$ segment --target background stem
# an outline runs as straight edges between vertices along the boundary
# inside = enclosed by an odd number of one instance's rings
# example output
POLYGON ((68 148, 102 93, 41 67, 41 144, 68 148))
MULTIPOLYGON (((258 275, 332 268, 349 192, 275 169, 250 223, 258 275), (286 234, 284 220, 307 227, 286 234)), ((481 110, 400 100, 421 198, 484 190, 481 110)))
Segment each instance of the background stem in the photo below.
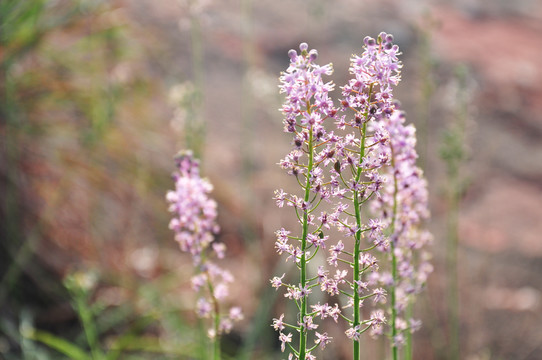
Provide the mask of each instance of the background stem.
POLYGON ((398 194, 398 187, 397 174, 395 170, 395 160, 394 156, 393 145, 390 143, 391 153, 391 165, 393 173, 394 189, 393 200, 392 221, 390 226, 392 237, 390 242, 392 262, 392 273, 393 283, 390 290, 391 294, 392 328, 392 339, 391 343, 393 360, 398 360, 398 349, 395 343, 395 339, 397 335, 396 318, 397 318, 396 301, 396 288, 398 279, 397 274, 397 259, 395 253, 396 240, 398 242, 398 237, 394 236, 395 232, 395 221, 397 216, 398 194))

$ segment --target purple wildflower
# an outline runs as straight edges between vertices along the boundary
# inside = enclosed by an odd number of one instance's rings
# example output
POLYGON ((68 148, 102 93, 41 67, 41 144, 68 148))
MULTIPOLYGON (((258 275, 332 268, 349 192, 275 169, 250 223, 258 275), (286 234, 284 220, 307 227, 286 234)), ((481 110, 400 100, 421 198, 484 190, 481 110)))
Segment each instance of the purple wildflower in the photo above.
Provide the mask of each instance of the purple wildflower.
POLYGON ((282 315, 277 319, 273 319, 273 326, 275 330, 279 330, 280 331, 284 329, 285 328, 283 320, 284 316, 284 314, 280 314, 282 315))
POLYGON ((212 306, 210 302, 209 302, 204 298, 199 298, 197 302, 197 313, 199 317, 206 318, 211 314, 212 310, 212 306))
MULTIPOLYGON (((287 286, 285 297, 295 300, 298 308, 299 351, 294 350, 288 357, 297 360, 311 358, 306 345, 308 331, 316 329, 313 319, 331 317, 337 322, 339 314, 351 324, 345 335, 354 341, 354 353, 358 353, 361 334, 370 329, 373 335, 383 334, 385 319, 383 309, 389 291, 391 295, 392 337, 395 345, 400 343, 403 331, 409 330, 408 321, 399 316, 407 306, 412 296, 421 290, 432 268, 428 261, 430 256, 422 250, 430 240, 430 235, 419 227, 428 216, 426 184, 420 169, 416 167, 415 134, 413 126, 406 126, 393 95, 394 87, 400 82, 402 65, 398 58, 400 52, 391 35, 383 32, 376 38, 365 37, 363 54, 352 56, 349 71, 353 77, 341 89, 340 110, 335 107, 328 94, 334 87, 332 82, 324 82, 323 76, 332 74, 332 64, 321 66, 314 64, 318 54, 304 43, 300 45, 300 53, 294 50, 289 51, 290 65, 280 78, 280 91, 287 95, 282 107, 284 130, 292 136, 292 150, 278 163, 302 188, 302 196, 277 190, 274 198, 278 207, 291 206, 295 211, 300 228, 292 234, 284 229, 277 231, 276 249, 279 254, 286 253, 286 261, 293 259, 300 270, 299 285, 283 284, 281 278, 275 277, 271 282, 274 287, 287 286), (343 294, 349 297, 347 307, 353 307, 353 319, 341 314, 337 304, 333 308, 326 304, 309 305, 309 290, 318 285, 322 291, 332 296, 343 294), (337 268, 334 277, 321 265, 315 272, 307 265, 318 251, 329 248, 328 265, 337 268), (333 226, 343 238, 334 243, 323 233, 333 226), (336 132, 327 131, 327 120, 335 122, 336 132), (331 211, 317 211, 320 203, 328 203, 331 211), (349 270, 339 267, 339 262, 353 270, 351 279, 347 279, 349 270), (371 297, 373 302, 367 301, 368 310, 361 312, 364 300, 371 297), (362 319, 363 314, 371 314, 369 319, 362 319), (385 271, 380 273, 381 262, 385 271)), ((316 343, 323 348, 328 341, 327 334, 316 333, 316 343)), ((286 335, 280 333, 283 349, 286 342, 286 335)))
POLYGON ((298 325, 300 325, 302 329, 311 330, 318 328, 318 325, 313 323, 313 317, 311 316, 305 316, 303 322, 298 322, 298 325))
MULTIPOLYGON (((302 319, 300 325, 299 351, 295 354, 290 354, 292 358, 300 359, 313 358, 307 348, 307 337, 309 332, 315 329, 318 325, 313 323, 314 314, 309 314, 309 295, 313 286, 319 283, 323 284, 329 280, 323 271, 319 271, 318 275, 311 280, 306 276, 309 271, 308 263, 315 253, 325 248, 329 237, 322 232, 331 228, 333 222, 325 212, 321 212, 317 219, 315 211, 322 201, 328 202, 332 195, 329 178, 324 169, 334 163, 335 143, 338 138, 331 132, 327 132, 325 123, 335 118, 338 111, 328 93, 334 89, 334 83, 324 81, 324 76, 331 75, 333 71, 332 64, 321 66, 316 64, 317 52, 309 49, 307 43, 301 43, 299 52, 291 49, 288 53, 290 60, 289 68, 280 76, 280 92, 285 94, 286 98, 281 108, 283 116, 284 131, 292 136, 293 149, 279 162, 280 167, 290 175, 294 176, 302 189, 302 196, 285 192, 281 189, 276 191, 274 198, 278 207, 290 206, 294 208, 299 222, 299 231, 292 234, 284 229, 277 231, 276 249, 279 254, 287 253, 286 261, 293 259, 300 270, 300 281, 298 285, 282 284, 282 278, 273 277, 272 285, 277 288, 283 285, 287 288, 285 297, 296 300, 299 310, 298 319, 302 319)), ((292 341, 285 334, 279 333, 283 351, 286 343, 292 341)), ((334 293, 338 292, 336 286, 329 284, 334 293)))
POLYGON ((198 316, 205 318, 211 316, 219 320, 208 332, 209 336, 213 338, 222 333, 230 331, 233 325, 232 321, 240 321, 243 316, 240 308, 236 307, 231 308, 228 316, 223 317, 220 311, 220 304, 228 295, 228 284, 233 281, 233 275, 211 261, 211 257, 224 259, 226 248, 225 244, 213 242, 214 236, 219 230, 216 220, 217 214, 217 203, 209 197, 212 187, 209 181, 200 177, 198 161, 194 159, 190 150, 179 154, 175 159, 177 170, 172 176, 175 182, 175 190, 167 192, 166 198, 169 204, 169 211, 174 214, 169 226, 175 233, 175 240, 179 243, 181 250, 190 254, 197 272, 191 279, 192 286, 200 295, 197 301, 196 310, 198 316))
MULTIPOLYGON (((382 331, 380 317, 363 321, 359 309, 362 302, 362 293, 370 293, 375 307, 386 302, 386 290, 377 286, 382 286, 381 279, 385 278, 378 273, 380 266, 379 261, 372 253, 373 249, 389 254, 390 243, 395 239, 387 236, 391 223, 388 218, 393 211, 389 206, 383 213, 383 203, 389 204, 389 190, 394 182, 390 174, 395 163, 394 144, 397 134, 390 125, 394 116, 398 112, 393 90, 400 80, 400 72, 402 65, 398 58, 399 52, 398 46, 393 44, 393 36, 382 32, 376 40, 367 36, 364 40, 364 50, 362 54, 352 56, 349 70, 352 77, 342 89, 341 105, 345 115, 336 117, 336 125, 340 132, 335 143, 335 164, 330 170, 335 181, 331 183, 332 193, 337 199, 338 205, 330 217, 338 231, 353 243, 353 251, 349 252, 340 249, 346 261, 350 261, 354 270, 349 291, 353 290, 351 304, 355 320, 351 322, 351 326, 346 335, 357 343, 362 332, 361 325, 365 323, 380 324, 372 329, 373 335, 382 331), (367 203, 373 211, 370 218, 364 222, 361 209, 367 203), (364 239, 368 240, 369 245, 361 245, 364 239), (346 200, 350 201, 348 210, 346 200)), ((328 264, 337 266, 339 251, 332 244, 328 264)), ((413 269, 405 263, 398 267, 405 275, 413 273, 413 269)), ((392 287, 396 285, 392 278, 392 287)), ((404 156, 409 159, 415 156, 404 156)), ((360 346, 355 343, 355 348, 360 346)))
POLYGON ((374 311, 371 315, 370 320, 370 324, 373 329, 375 329, 379 327, 386 322, 386 319, 383 311, 379 309, 379 310, 374 311))
POLYGON ((175 190, 167 192, 166 198, 169 204, 169 211, 174 214, 169 226, 175 233, 175 238, 179 243, 181 250, 192 254, 195 264, 198 265, 201 261, 201 252, 209 246, 213 239, 214 235, 218 232, 219 228, 216 222, 216 202, 207 196, 213 187, 206 179, 202 179, 199 174, 199 162, 193 158, 191 152, 182 152, 175 159, 178 170, 172 175, 175 182, 175 190))
POLYGON ((289 335, 286 335, 281 332, 279 335, 279 339, 281 342, 281 351, 284 352, 286 343, 290 343, 292 340, 292 334, 290 333, 287 334, 289 335))
POLYGON ((322 334, 315 332, 316 337, 315 342, 315 343, 319 345, 322 350, 324 350, 326 345, 330 342, 332 338, 328 336, 327 332, 325 332, 322 334))
POLYGON ((346 336, 354 341, 359 341, 360 339, 361 334, 360 327, 361 326, 357 325, 353 327, 351 327, 345 331, 346 336))
MULTIPOLYGON (((384 173, 390 180, 384 186, 381 197, 374 205, 376 211, 380 213, 383 221, 391 227, 390 243, 392 251, 390 255, 395 258, 396 267, 394 271, 393 288, 395 295, 396 303, 392 304, 398 318, 402 314, 413 297, 422 290, 428 275, 432 271, 432 267, 428 261, 430 257, 425 248, 431 240, 430 234, 421 227, 429 215, 427 200, 428 199, 427 184, 422 172, 416 165, 417 154, 415 148, 416 141, 415 134, 415 129, 413 125, 406 125, 404 113, 397 110, 383 123, 390 136, 389 146, 392 166, 384 173)), ((396 320, 394 343, 396 347, 402 343, 404 329, 400 329, 396 320)))
POLYGON ((244 316, 240 307, 231 307, 229 311, 229 318, 234 321, 239 321, 243 319, 244 317, 244 316))
POLYGON ((272 286, 273 287, 277 289, 283 284, 282 281, 283 277, 284 279, 285 274, 284 274, 280 277, 275 277, 271 280, 272 286))
POLYGON ((373 296, 373 301, 376 303, 385 302, 386 298, 386 292, 385 290, 381 288, 378 288, 373 291, 374 298, 373 296))

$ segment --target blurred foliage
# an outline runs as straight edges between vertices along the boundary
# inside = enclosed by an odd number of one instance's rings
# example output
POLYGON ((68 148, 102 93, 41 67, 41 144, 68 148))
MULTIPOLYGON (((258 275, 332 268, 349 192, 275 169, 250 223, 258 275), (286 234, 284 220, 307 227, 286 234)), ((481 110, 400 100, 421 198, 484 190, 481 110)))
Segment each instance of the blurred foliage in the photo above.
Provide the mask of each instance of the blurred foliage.
POLYGON ((442 133, 442 140, 439 149, 439 154, 445 165, 448 179, 454 188, 451 196, 460 197, 465 192, 468 180, 461 170, 465 167, 465 163, 469 160, 470 154, 468 143, 469 107, 472 100, 472 84, 468 84, 469 73, 467 68, 464 66, 457 66, 455 70, 455 92, 452 96, 454 100, 453 119, 442 133))
MULTIPOLYGON (((148 78, 146 53, 137 27, 125 13, 121 1, 48 0, 1 0, 0 5, 0 191, 2 197, 0 214, 0 357, 8 359, 144 359, 205 359, 208 350, 205 329, 193 330, 197 321, 193 315, 191 293, 186 291, 191 265, 178 267, 180 254, 168 260, 168 248, 175 246, 167 226, 168 216, 163 194, 171 185, 169 175, 173 163, 166 154, 174 154, 175 136, 164 121, 158 124, 156 118, 167 119, 167 115, 157 111, 167 98, 160 80, 148 78)), ((225 359, 234 357, 240 346, 238 337, 233 334, 223 340, 225 359)), ((175 104, 189 113, 192 109, 190 104, 175 104)))
POLYGON ((99 267, 107 281, 102 281, 100 287, 108 283, 123 291, 138 292, 134 278, 138 276, 128 255, 149 240, 170 236, 156 236, 153 229, 167 233, 165 205, 161 201, 169 179, 162 166, 151 159, 152 152, 168 153, 161 149, 170 144, 153 127, 153 109, 149 102, 142 101, 158 84, 151 84, 137 72, 138 63, 133 60, 140 50, 137 42, 129 41, 130 24, 115 1, 89 1, 1 0, 0 5, 0 191, 2 197, 0 212, 0 332, 0 354, 7 359, 58 359, 59 352, 70 358, 118 358, 124 349, 134 347, 136 351, 163 351, 163 345, 155 335, 141 340, 140 335, 154 326, 162 329, 160 318, 136 307, 129 297, 124 304, 106 305, 95 298, 96 294, 77 285, 75 275, 67 277, 64 288, 61 278, 75 270, 99 267), (65 306, 70 300, 74 303, 74 311, 65 306), (143 136, 148 147, 140 146, 143 136))
POLYGON ((464 174, 467 160, 469 156, 467 126, 471 93, 467 83, 468 71, 465 66, 459 66, 455 68, 456 92, 452 97, 455 101, 453 105, 453 118, 442 135, 442 142, 440 148, 440 156, 445 165, 447 176, 446 182, 447 218, 446 248, 447 274, 447 317, 448 343, 446 347, 446 358, 450 360, 459 360, 461 356, 461 343, 460 304, 459 291, 460 287, 458 271, 459 263, 458 264, 460 242, 459 219, 461 200, 468 186, 468 180, 464 174))

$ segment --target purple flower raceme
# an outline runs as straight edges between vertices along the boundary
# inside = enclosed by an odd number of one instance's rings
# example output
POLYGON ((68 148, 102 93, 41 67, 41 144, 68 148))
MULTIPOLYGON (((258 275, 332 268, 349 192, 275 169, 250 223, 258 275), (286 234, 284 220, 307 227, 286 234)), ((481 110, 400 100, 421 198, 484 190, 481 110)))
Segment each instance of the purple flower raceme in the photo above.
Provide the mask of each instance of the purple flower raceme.
POLYGON ((329 201, 331 194, 331 188, 323 170, 332 164, 337 137, 326 129, 325 122, 335 118, 337 111, 328 94, 334 89, 334 84, 323 80, 323 75, 331 75, 333 71, 332 64, 321 66, 316 64, 317 50, 308 50, 307 43, 301 43, 299 53, 294 50, 289 50, 290 64, 288 68, 280 77, 280 92, 286 94, 286 99, 281 109, 284 116, 284 131, 292 135, 293 148, 279 164, 283 169, 296 178, 301 190, 301 195, 290 194, 281 189, 275 192, 275 199, 278 207, 292 207, 298 219, 299 227, 297 231, 281 229, 277 231, 276 249, 279 254, 286 254, 286 261, 292 260, 299 269, 299 282, 295 284, 285 284, 279 276, 271 280, 273 287, 286 287, 286 297, 295 301, 299 310, 296 320, 289 323, 283 322, 284 314, 272 324, 278 332, 282 344, 281 349, 285 352, 287 344, 290 358, 303 359, 315 358, 310 352, 319 345, 323 349, 332 339, 324 332, 312 336, 316 344, 310 348, 308 338, 319 326, 313 321, 316 316, 337 318, 340 308, 327 306, 311 312, 309 298, 313 288, 320 284, 318 275, 311 273, 308 264, 321 249, 326 249, 329 237, 322 232, 330 227, 325 212, 316 213, 322 200, 329 201), (292 339, 293 334, 286 330, 293 330, 299 335, 292 339), (298 344, 297 349, 291 343, 296 340, 298 344))
POLYGON ((181 250, 191 254, 195 265, 200 265, 203 261, 202 252, 209 247, 219 229, 216 222, 217 212, 217 203, 208 196, 214 187, 206 180, 200 177, 198 161, 194 159, 190 151, 181 152, 175 159, 177 170, 173 175, 175 183, 175 190, 167 192, 166 199, 170 205, 169 209, 174 215, 170 222, 169 226, 175 233, 175 240, 179 243, 181 250))
POLYGON ((383 310, 373 311, 369 320, 362 320, 356 313, 366 297, 367 287, 374 287, 370 292, 375 303, 385 303, 389 297, 393 358, 397 359, 397 347, 405 337, 401 331, 407 329, 406 322, 399 315, 403 314, 412 294, 419 292, 431 270, 427 253, 418 251, 430 240, 429 234, 420 229, 421 221, 428 217, 426 184, 420 169, 416 167, 415 130, 412 125, 404 126, 404 117, 398 109, 398 102, 393 99, 393 88, 399 83, 402 64, 398 59, 399 49, 393 42, 393 36, 382 31, 376 40, 367 36, 364 40, 364 51, 362 55, 351 57, 350 73, 354 76, 342 90, 342 104, 344 109, 351 109, 355 113, 352 118, 341 117, 336 125, 342 129, 348 127, 353 129, 353 135, 348 134, 336 143, 341 147, 336 153, 344 157, 338 159, 334 169, 341 178, 343 187, 341 193, 352 199, 356 221, 351 223, 345 218, 338 227, 344 231, 355 228, 353 295, 354 317, 347 335, 354 340, 354 358, 359 359, 359 333, 370 328, 373 334, 381 334, 386 320, 383 310), (366 251, 375 248, 388 255, 380 258, 380 262, 387 261, 390 272, 379 270, 377 259, 366 251), (360 207, 366 203, 370 204, 372 217, 364 224, 360 216, 360 207), (367 249, 360 249, 359 242, 364 236, 373 244, 367 249), (353 179, 344 179, 345 166, 352 169, 353 179), (414 266, 414 260, 422 260, 419 266, 414 266), (370 274, 362 280, 368 269, 370 274), (359 156, 353 157, 352 152, 359 156))
MULTIPOLYGON (((175 239, 179 244, 182 251, 191 254, 196 273, 191 280, 193 289, 201 295, 197 301, 196 312, 201 318, 213 318, 213 326, 209 329, 208 334, 218 344, 218 336, 231 330, 234 321, 238 321, 244 318, 239 307, 231 307, 227 313, 223 314, 221 310, 221 304, 228 295, 228 285, 234 279, 231 273, 212 262, 212 258, 221 259, 225 257, 225 244, 213 242, 219 228, 216 222, 217 212, 217 204, 209 195, 213 188, 209 181, 200 177, 198 161, 194 159, 191 151, 185 151, 178 154, 175 159, 177 171, 172 174, 175 182, 175 190, 169 191, 166 196, 170 211, 173 215, 169 226, 175 233, 175 239)), ((215 349, 219 347, 215 344, 215 349)))
POLYGON ((385 186, 381 196, 375 206, 375 212, 379 212, 383 220, 390 227, 392 274, 390 291, 393 291, 392 312, 395 318, 392 331, 394 347, 402 346, 405 340, 404 331, 415 331, 419 326, 419 321, 406 318, 405 311, 412 302, 415 295, 420 292, 433 268, 429 261, 430 255, 426 248, 432 239, 431 234, 423 228, 423 223, 429 217, 427 183, 423 176, 422 170, 416 166, 416 160, 418 156, 415 149, 416 139, 413 124, 405 125, 405 117, 403 112, 396 110, 387 120, 384 125, 390 135, 391 162, 392 166, 386 170, 386 176, 390 180, 385 186))
POLYGON ((379 261, 373 252, 387 252, 389 248, 389 240, 386 234, 387 224, 374 214, 368 218, 364 218, 362 210, 382 196, 382 191, 388 179, 382 174, 391 164, 390 135, 384 124, 394 111, 395 103, 393 96, 393 88, 400 80, 400 70, 402 66, 397 57, 399 50, 393 43, 393 36, 382 32, 377 39, 366 37, 364 41, 364 50, 361 56, 352 55, 349 71, 352 77, 342 89, 341 103, 344 114, 336 117, 336 125, 340 132, 335 143, 335 162, 331 172, 332 196, 336 204, 335 211, 329 216, 338 230, 344 234, 345 239, 339 243, 340 247, 331 246, 328 264, 337 266, 339 262, 349 264, 352 269, 352 274, 347 286, 340 291, 349 297, 348 306, 353 308, 352 318, 342 317, 348 320, 350 327, 345 333, 354 343, 354 359, 360 359, 360 335, 369 329, 374 334, 382 333, 382 326, 386 321, 384 314, 378 307, 387 302, 387 293, 382 287, 379 261), (369 318, 362 319, 361 307, 365 305, 370 297, 375 308, 368 313, 369 318))
POLYGON ((404 318, 404 311, 414 295, 421 290, 431 269, 428 253, 421 249, 430 241, 430 235, 420 227, 428 215, 426 182, 416 164, 414 126, 404 126, 404 118, 393 95, 393 90, 400 80, 399 47, 393 43, 393 36, 382 32, 376 40, 366 36, 362 56, 353 55, 350 64, 351 79, 342 89, 341 108, 337 109, 327 94, 335 87, 331 82, 324 83, 321 76, 332 74, 332 65, 321 66, 315 65, 316 51, 301 43, 301 53, 290 50, 290 66, 280 78, 280 90, 287 95, 282 110, 284 117, 284 131, 293 135, 293 150, 278 164, 296 178, 303 195, 289 194, 281 189, 275 192, 276 205, 293 207, 299 223, 299 231, 278 230, 275 246, 278 253, 286 255, 286 261, 292 260, 300 270, 299 284, 287 284, 277 276, 271 281, 274 288, 286 287, 286 297, 295 300, 299 311, 296 321, 291 324, 284 322, 284 313, 272 323, 282 343, 282 349, 290 348, 290 358, 300 359, 313 358, 315 347, 324 348, 331 339, 313 320, 330 317, 336 322, 340 316, 349 323, 345 335, 354 342, 354 359, 360 359, 360 336, 367 331, 374 335, 383 334, 386 324, 391 326, 392 346, 395 360, 398 346, 405 337, 405 331, 418 327, 419 321, 404 318), (352 307, 352 318, 341 312, 338 305, 310 304, 308 298, 315 286, 331 297, 339 296, 344 308, 352 307), (308 265, 319 250, 326 251, 329 268, 320 265, 316 271, 308 265), (341 238, 334 242, 328 232, 332 227, 339 231, 341 238), (292 344, 295 339, 289 330, 299 333, 299 346, 296 350, 292 344), (309 332, 316 329, 313 337, 316 346, 308 347, 309 332), (335 133, 327 130, 326 119, 335 123, 335 133), (328 211, 319 209, 323 199, 328 211))

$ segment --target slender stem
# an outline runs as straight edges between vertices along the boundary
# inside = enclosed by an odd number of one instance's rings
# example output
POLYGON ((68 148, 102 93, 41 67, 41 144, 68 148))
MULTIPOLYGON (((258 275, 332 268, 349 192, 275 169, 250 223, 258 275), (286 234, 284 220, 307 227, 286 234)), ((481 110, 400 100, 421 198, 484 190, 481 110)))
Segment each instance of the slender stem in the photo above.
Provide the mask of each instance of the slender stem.
MULTIPOLYGON (((359 287, 358 283, 361 275, 360 266, 361 242, 362 228, 360 203, 359 198, 359 192, 355 189, 353 192, 355 214, 357 230, 355 236, 354 259, 354 276, 353 280, 354 301, 353 305, 354 309, 354 320, 352 324, 353 328, 355 329, 360 326, 360 304, 359 287)), ((362 128, 358 128, 360 137, 360 146, 358 163, 355 175, 355 182, 358 183, 364 170, 361 165, 365 156, 365 149, 367 134, 367 121, 364 121, 362 128)), ((353 348, 353 360, 360 360, 360 339, 354 341, 353 348)), ((370 84, 368 91, 368 96, 369 102, 372 95, 373 84, 370 84)), ((368 104, 363 115, 368 120, 369 112, 369 106, 368 104)))
POLYGON ((100 349, 99 344, 98 337, 95 325, 92 318, 92 313, 88 305, 88 301, 87 294, 81 289, 76 289, 74 297, 76 308, 79 316, 81 320, 84 332, 91 352, 91 356, 93 360, 99 360, 104 358, 104 356, 100 349))
MULTIPOLYGON (((192 103, 190 108, 190 112, 186 118, 185 137, 185 147, 193 150, 196 156, 201 159, 203 154, 203 145, 205 134, 205 127, 203 116, 204 74, 205 76, 204 65, 204 56, 201 25, 198 14, 190 13, 190 28, 193 78, 194 88, 192 103)), ((191 9, 194 1, 189 2, 191 9)))
POLYGON ((421 41, 419 50, 421 66, 421 71, 420 76, 422 84, 421 88, 419 112, 418 114, 419 120, 417 125, 418 143, 417 147, 420 156, 418 160, 421 168, 427 171, 428 164, 427 162, 429 151, 429 124, 431 105, 431 100, 434 93, 434 89, 435 85, 433 76, 434 72, 434 68, 433 59, 431 55, 431 45, 432 41, 431 36, 431 28, 434 27, 430 25, 418 28, 421 41))
MULTIPOLYGON (((302 249, 301 266, 301 288, 304 288, 306 283, 306 254, 305 254, 308 231, 308 209, 303 212, 303 221, 302 244, 301 251, 302 249)), ((307 332, 305 328, 301 327, 300 333, 299 356, 300 359, 305 359, 307 332)), ((308 172, 312 171, 313 159, 313 138, 312 127, 309 130, 309 140, 308 149, 309 159, 308 172)), ((300 321, 302 324, 306 315, 308 306, 306 296, 302 298, 300 321)), ((310 197, 310 178, 307 177, 304 200, 306 203, 310 197)))
POLYGON ((462 162, 466 160, 466 151, 463 146, 466 140, 466 122, 468 114, 468 92, 465 91, 467 86, 465 82, 467 75, 464 68, 458 67, 457 73, 460 91, 458 93, 458 106, 456 115, 456 119, 450 130, 448 144, 444 150, 449 154, 443 158, 447 163, 449 183, 448 196, 448 201, 449 209, 447 229, 448 237, 447 255, 449 300, 448 303, 448 316, 450 324, 450 344, 449 359, 456 360, 460 358, 460 313, 458 271, 458 254, 459 238, 458 229, 459 209, 462 189, 461 180, 461 168, 462 162))
MULTIPOLYGON (((302 289, 306 286, 306 273, 307 261, 305 252, 307 247, 308 221, 309 209, 305 209, 303 212, 303 217, 302 224, 303 228, 302 232, 301 249, 302 252, 300 264, 300 285, 302 289)), ((312 126, 309 128, 308 155, 309 157, 307 170, 307 174, 310 174, 313 168, 313 155, 314 151, 313 136, 313 131, 312 126)), ((299 359, 305 359, 306 352, 307 330, 302 325, 300 331, 299 355, 299 359)), ((301 301, 300 314, 300 322, 303 324, 305 316, 307 316, 308 310, 307 296, 304 296, 301 301)), ((309 201, 310 197, 310 176, 307 176, 305 189, 304 200, 306 204, 309 201)), ((307 101, 307 110, 310 115, 310 107, 307 101)))
MULTIPOLYGON (((406 344, 404 352, 404 359, 407 360, 412 360, 412 349, 413 351, 412 342, 412 331, 408 331, 407 334, 406 344)), ((407 307, 407 316, 406 316, 408 319, 412 318, 412 313, 413 307, 412 303, 409 303, 407 307)))
POLYGON ((392 348, 393 360, 398 360, 398 349, 396 345, 395 341, 397 334, 396 320, 397 316, 396 303, 396 294, 395 290, 396 284, 395 284, 397 277, 397 263, 396 256, 393 254, 394 250, 394 245, 391 246, 392 252, 392 270, 393 284, 391 290, 391 299, 392 321, 392 348))
POLYGON ((216 334, 214 340, 214 357, 213 355, 214 360, 220 360, 221 355, 220 352, 220 339, 218 334, 219 326, 219 318, 215 313, 215 324, 214 322, 215 332, 216 334))
POLYGON ((450 357, 451 360, 458 360, 460 347, 459 340, 459 318, 458 273, 457 261, 458 257, 458 222, 459 200, 457 180, 457 173, 451 175, 451 185, 449 202, 450 206, 448 220, 448 274, 448 287, 450 294, 449 306, 450 336, 450 345, 451 350, 450 357))
POLYGON ((398 185, 397 174, 395 170, 395 160, 394 156, 393 145, 390 144, 391 152, 391 164, 393 173, 394 187, 393 201, 392 220, 390 228, 392 236, 391 242, 392 270, 393 284, 390 290, 391 295, 392 327, 392 350, 393 360, 398 360, 398 349, 395 342, 397 334, 396 317, 397 319, 396 300, 396 289, 398 277, 397 274, 397 259, 395 253, 395 249, 397 238, 394 237, 395 229, 395 223, 397 215, 398 196, 398 185))
MULTIPOLYGON (((354 205, 357 230, 355 236, 354 259, 354 280, 353 284, 354 296, 354 318, 353 327, 360 326, 360 298, 358 288, 358 283, 360 279, 360 270, 361 236, 362 231, 361 230, 362 225, 361 222, 361 214, 358 191, 354 191, 353 197, 354 199, 354 205)), ((355 181, 358 182, 361 176, 362 170, 361 164, 365 154, 366 128, 366 122, 364 122, 361 137, 361 142, 359 156, 358 166, 355 181)), ((355 360, 360 359, 360 339, 354 342, 353 356, 355 360)))
POLYGON ((206 272, 208 289, 209 289, 211 300, 212 298, 213 308, 214 332, 215 332, 213 340, 213 360, 220 360, 221 356, 220 347, 219 326, 220 320, 220 310, 218 301, 215 296, 213 286, 208 272, 206 272))

